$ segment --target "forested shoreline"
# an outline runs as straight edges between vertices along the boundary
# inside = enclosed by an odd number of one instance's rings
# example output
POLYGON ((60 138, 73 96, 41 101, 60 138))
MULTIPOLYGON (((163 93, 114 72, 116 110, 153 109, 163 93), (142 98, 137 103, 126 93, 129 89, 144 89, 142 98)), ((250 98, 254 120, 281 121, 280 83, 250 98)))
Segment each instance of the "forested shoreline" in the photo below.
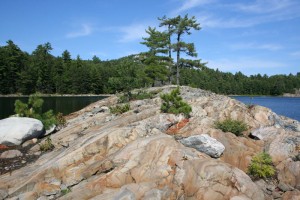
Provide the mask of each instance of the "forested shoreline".
POLYGON ((90 60, 83 60, 78 54, 76 59, 72 59, 71 54, 68 50, 64 51, 61 56, 55 56, 51 54, 52 47, 49 42, 38 45, 34 51, 30 54, 20 49, 12 40, 8 40, 6 46, 0 46, 0 94, 32 94, 37 92, 44 94, 112 94, 118 92, 127 92, 135 88, 143 88, 151 86, 157 86, 169 84, 186 85, 212 91, 216 93, 228 95, 281 95, 284 93, 294 93, 296 89, 300 89, 300 71, 296 74, 270 76, 258 74, 249 77, 240 72, 234 74, 208 68, 201 60, 189 59, 186 57, 198 57, 194 44, 186 42, 186 36, 183 40, 183 35, 190 35, 192 30, 197 31, 201 29, 200 25, 195 18, 186 15, 172 18, 163 17, 159 19, 159 27, 164 27, 165 31, 159 31, 154 27, 149 27, 146 31, 149 37, 144 38, 141 44, 146 46, 150 51, 111 60, 104 61, 95 56, 90 60))
MULTIPOLYGON (((136 88, 141 88, 151 86, 153 82, 146 71, 146 64, 142 62, 142 55, 133 55, 114 60, 102 61, 95 56, 90 60, 82 60, 78 55, 76 59, 72 59, 69 51, 65 50, 62 55, 56 57, 51 54, 52 47, 50 43, 46 43, 42 45, 38 45, 36 49, 30 54, 21 50, 13 41, 8 41, 6 46, 0 46, 0 94, 31 94, 37 92, 48 94, 108 94, 125 91, 136 88)), ((294 88, 300 88, 300 72, 295 75, 278 75, 270 76, 257 74, 249 77, 240 72, 234 74, 208 68, 202 62, 200 68, 181 68, 180 84, 192 86, 222 94, 241 95, 281 95, 284 93, 294 93, 294 88)))

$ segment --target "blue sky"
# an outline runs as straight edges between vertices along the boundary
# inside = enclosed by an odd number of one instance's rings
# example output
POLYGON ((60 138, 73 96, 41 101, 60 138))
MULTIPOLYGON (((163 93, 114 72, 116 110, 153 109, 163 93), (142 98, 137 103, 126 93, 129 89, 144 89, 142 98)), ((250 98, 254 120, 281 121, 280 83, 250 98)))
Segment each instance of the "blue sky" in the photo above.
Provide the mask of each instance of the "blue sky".
POLYGON ((159 26, 157 18, 165 15, 169 17, 188 14, 196 17, 202 29, 193 33, 189 36, 184 38, 187 42, 194 42, 199 58, 208 63, 208 67, 234 73, 240 71, 247 75, 260 73, 270 75, 295 73, 300 72, 300 0, 167 0, 163 1, 159 0, 0 0, 0 7, 0 46, 5 45, 7 40, 12 39, 21 49, 30 53, 40 44, 50 42, 53 48, 51 53, 56 56, 61 55, 63 51, 67 49, 74 59, 78 54, 84 59, 91 59, 95 54, 102 60, 112 59, 148 50, 140 44, 142 37, 146 37, 145 29, 149 26, 159 26))

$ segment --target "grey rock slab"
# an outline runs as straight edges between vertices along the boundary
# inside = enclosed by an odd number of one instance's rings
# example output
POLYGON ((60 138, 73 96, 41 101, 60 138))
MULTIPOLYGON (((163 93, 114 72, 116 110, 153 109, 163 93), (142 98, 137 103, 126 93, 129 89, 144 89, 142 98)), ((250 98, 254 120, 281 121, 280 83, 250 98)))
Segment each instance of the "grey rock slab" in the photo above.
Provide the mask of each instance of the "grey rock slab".
POLYGON ((50 126, 52 127, 48 127, 50 128, 46 130, 45 136, 46 136, 56 131, 56 127, 58 127, 54 124, 52 125, 50 126))
POLYGON ((220 142, 206 134, 201 134, 203 135, 197 135, 191 136, 187 138, 180 140, 181 143, 186 146, 189 147, 195 148, 195 149, 212 157, 217 158, 221 156, 225 149, 225 146, 220 142))
POLYGON ((291 186, 282 182, 281 181, 278 185, 278 188, 285 192, 287 191, 291 191, 295 189, 291 186))
POLYGON ((133 192, 126 188, 122 188, 116 195, 113 199, 114 200, 136 200, 135 194, 133 192))
POLYGON ((272 138, 273 138, 277 135, 280 134, 280 130, 274 127, 261 127, 257 129, 256 129, 251 132, 251 135, 259 139, 260 140, 266 140, 272 138))

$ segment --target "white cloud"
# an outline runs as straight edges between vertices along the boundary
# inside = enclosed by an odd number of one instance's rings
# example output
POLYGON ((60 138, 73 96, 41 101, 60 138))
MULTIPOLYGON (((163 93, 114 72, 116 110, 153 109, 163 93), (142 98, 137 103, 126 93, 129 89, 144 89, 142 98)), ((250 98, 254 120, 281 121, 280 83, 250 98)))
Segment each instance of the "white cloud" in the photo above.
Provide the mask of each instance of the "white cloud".
POLYGON ((197 14, 196 17, 201 24, 202 27, 213 28, 242 28, 249 27, 262 23, 262 19, 252 18, 247 18, 243 19, 239 18, 223 18, 216 16, 213 14, 204 14, 200 13, 202 14, 197 14))
POLYGON ((204 62, 208 62, 207 66, 214 69, 218 69, 217 68, 221 71, 225 72, 229 72, 229 71, 234 73, 240 71, 246 74, 246 75, 257 74, 258 72, 263 73, 270 74, 270 69, 274 69, 285 68, 287 67, 287 64, 276 61, 267 60, 263 60, 250 57, 242 57, 244 58, 230 59, 221 59, 213 60, 209 59, 204 62))
POLYGON ((80 37, 87 36, 91 34, 92 34, 93 30, 92 26, 90 24, 84 23, 82 24, 80 24, 80 26, 78 30, 74 31, 71 32, 66 35, 67 38, 75 38, 80 37))
POLYGON ((236 50, 242 50, 253 49, 257 49, 273 51, 279 50, 283 48, 281 45, 275 44, 266 44, 250 43, 238 43, 230 45, 230 48, 236 50))
MULTIPOLYGON (((292 19, 300 17, 300 2, 295 0, 259 0, 253 1, 244 1, 247 3, 221 3, 221 1, 217 2, 213 1, 208 5, 201 7, 200 11, 193 11, 192 15, 195 15, 201 24, 202 27, 217 28, 240 28, 253 27, 253 26, 265 23, 292 19)), ((179 10, 183 8, 189 9, 202 5, 200 4, 193 3, 187 4, 191 1, 187 1, 184 5, 186 4, 186 6, 181 6, 179 10), (194 5, 189 7, 188 5, 194 5)), ((208 1, 203 1, 204 3, 208 1)))
POLYGON ((172 12, 174 14, 178 14, 187 10, 189 10, 193 8, 207 4, 210 4, 215 2, 215 0, 185 0, 183 4, 178 8, 172 12))
POLYGON ((235 7, 239 10, 250 13, 254 13, 258 14, 261 13, 280 12, 288 8, 289 8, 295 4, 295 1, 289 0, 255 0, 257 1, 246 4, 236 4, 235 7))
POLYGON ((298 58, 300 58, 300 51, 296 51, 289 54, 292 56, 298 58))
POLYGON ((144 24, 134 24, 129 26, 121 27, 120 26, 119 31, 123 33, 119 42, 125 43, 134 41, 142 39, 142 37, 146 37, 147 35, 146 31, 145 31, 148 27, 148 25, 144 24))

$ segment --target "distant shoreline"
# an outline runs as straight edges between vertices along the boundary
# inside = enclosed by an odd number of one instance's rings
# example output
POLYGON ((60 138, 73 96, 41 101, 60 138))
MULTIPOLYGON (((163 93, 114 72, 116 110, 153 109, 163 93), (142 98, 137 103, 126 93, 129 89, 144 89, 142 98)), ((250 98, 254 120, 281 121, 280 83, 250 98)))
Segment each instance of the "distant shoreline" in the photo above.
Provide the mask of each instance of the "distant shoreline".
POLYGON ((287 93, 283 94, 283 97, 300 97, 300 94, 296 94, 287 93))
POLYGON ((228 95, 226 96, 233 97, 241 96, 244 97, 293 97, 297 98, 298 97, 299 99, 300 95, 290 94, 284 94, 282 95, 275 96, 273 95, 228 95))

